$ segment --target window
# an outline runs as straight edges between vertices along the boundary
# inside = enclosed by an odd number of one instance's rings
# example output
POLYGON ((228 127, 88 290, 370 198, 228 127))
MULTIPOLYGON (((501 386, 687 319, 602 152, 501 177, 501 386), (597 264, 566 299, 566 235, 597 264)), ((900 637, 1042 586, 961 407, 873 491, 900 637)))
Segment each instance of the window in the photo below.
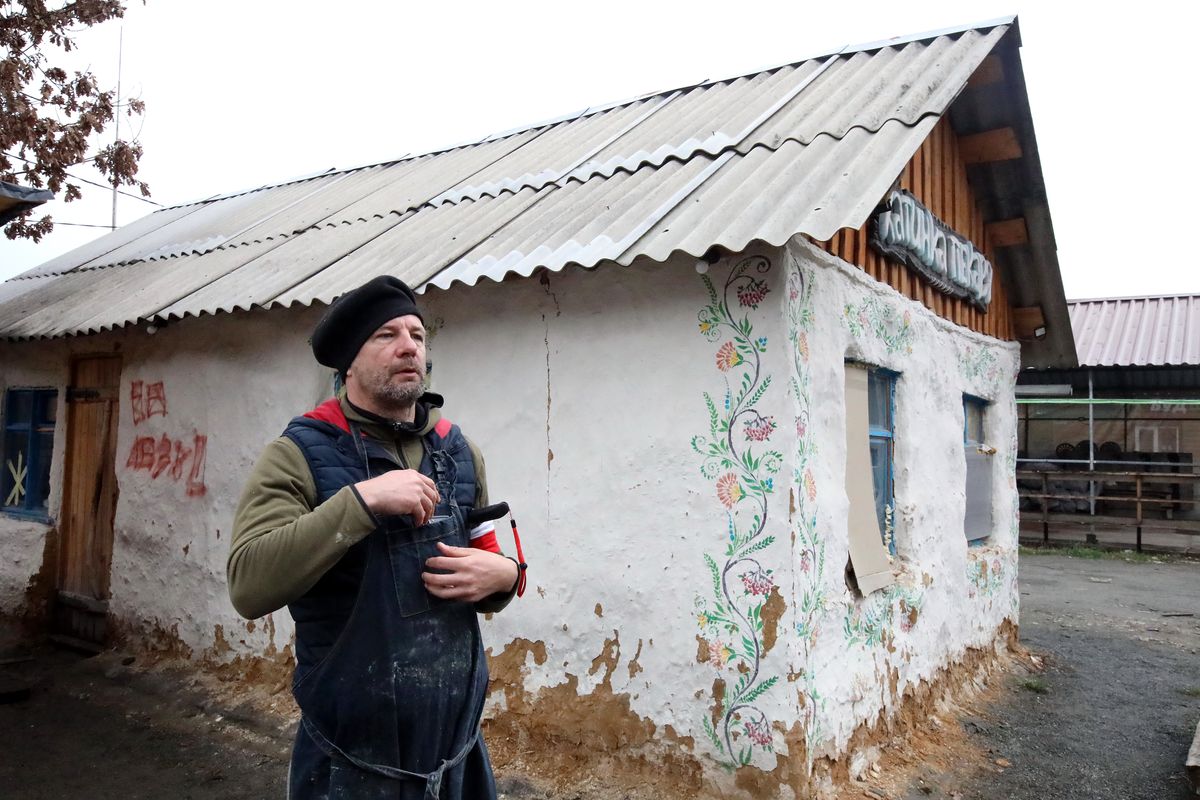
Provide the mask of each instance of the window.
POLYGON ((41 517, 48 516, 49 475, 57 406, 57 391, 52 389, 11 389, 7 391, 4 411, 3 474, 0 478, 0 496, 3 500, 2 509, 7 512, 41 517))
POLYGON ((848 504, 847 523, 850 557, 855 586, 864 596, 894 583, 887 547, 883 544, 888 540, 886 511, 891 505, 892 447, 892 391, 895 375, 847 362, 845 370, 846 436, 846 466, 845 481, 848 504))
POLYGON ((894 507, 893 473, 894 453, 894 419, 895 373, 877 368, 870 368, 868 372, 868 426, 874 499, 879 528, 885 545, 891 553, 895 554, 895 546, 892 534, 892 511, 894 507))
POLYGON ((966 538, 971 541, 980 540, 990 535, 992 526, 992 455, 995 451, 986 444, 984 438, 984 421, 987 405, 986 401, 965 394, 963 398, 964 420, 964 445, 966 466, 965 483, 966 502, 964 524, 966 538))

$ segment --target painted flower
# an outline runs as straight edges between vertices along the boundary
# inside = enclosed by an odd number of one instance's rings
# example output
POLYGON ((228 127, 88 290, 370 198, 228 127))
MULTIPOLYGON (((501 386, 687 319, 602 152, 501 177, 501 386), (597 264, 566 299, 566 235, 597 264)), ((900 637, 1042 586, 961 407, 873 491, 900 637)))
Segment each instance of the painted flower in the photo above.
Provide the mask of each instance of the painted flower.
POLYGON ((718 351, 716 359, 717 366, 722 372, 726 372, 743 362, 743 357, 737 351, 734 345, 731 341, 727 341, 722 345, 718 351))
POLYGON ((742 574, 741 579, 748 593, 754 595, 766 595, 773 589, 775 585, 770 572, 759 568, 742 574))
POLYGON ((763 487, 767 492, 772 492, 774 487, 773 484, 773 478, 768 478, 761 482, 763 487))
POLYGON ((735 473, 728 473, 717 479, 717 494, 719 499, 726 508, 730 508, 745 496, 745 491, 739 482, 735 473))
POLYGON ((703 334, 707 334, 713 327, 712 323, 705 321, 700 321, 699 326, 700 332, 703 334))
POLYGON ((805 491, 810 501, 815 501, 817 493, 817 487, 811 469, 805 470, 804 479, 805 491))
POLYGON ((773 416, 765 416, 760 414, 756 414, 755 418, 746 420, 744 428, 744 433, 747 440, 762 442, 768 439, 776 426, 773 416))
POLYGON ((770 747, 772 744, 772 736, 766 720, 765 719, 759 722, 748 721, 744 723, 744 729, 747 736, 754 744, 763 747, 770 747))
POLYGON ((911 323, 911 313, 909 310, 905 310, 902 320, 905 327, 908 327, 911 323))
POLYGON ((997 559, 992 560, 992 572, 993 576, 999 577, 1001 570, 1001 562, 997 559))
POLYGON ((796 420, 796 433, 798 437, 802 439, 805 435, 807 429, 805 417, 798 417, 796 420))
POLYGON ((757 308, 758 304, 762 302, 769 290, 765 282, 753 279, 737 289, 737 296, 741 307, 757 308))
POLYGON ((724 667, 735 653, 732 649, 719 640, 709 644, 709 663, 718 668, 724 667))
POLYGON ((709 617, 706 613, 700 613, 697 617, 698 626, 702 629, 707 628, 711 621, 709 617))
POLYGON ((865 307, 859 309, 857 317, 859 323, 864 327, 869 325, 869 320, 866 311, 865 307))
POLYGON ((805 573, 809 572, 811 569, 811 564, 810 551, 806 550, 801 554, 800 565, 800 570, 805 573))
POLYGON ((803 361, 807 362, 810 356, 809 343, 806 333, 801 333, 798 338, 797 343, 798 348, 802 357, 803 361))

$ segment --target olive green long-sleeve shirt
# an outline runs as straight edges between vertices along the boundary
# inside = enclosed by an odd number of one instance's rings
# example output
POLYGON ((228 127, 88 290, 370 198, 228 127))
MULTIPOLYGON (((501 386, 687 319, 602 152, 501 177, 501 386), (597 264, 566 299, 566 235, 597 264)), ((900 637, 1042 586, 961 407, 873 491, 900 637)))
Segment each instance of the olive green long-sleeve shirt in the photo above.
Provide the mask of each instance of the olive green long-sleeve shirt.
MULTIPOLYGON (((282 436, 267 446, 249 476, 236 511, 227 571, 230 598, 238 613, 252 619, 274 611, 305 594, 351 547, 376 529, 379 523, 352 486, 346 486, 318 505, 315 482, 304 456, 294 441, 282 436)), ((350 405, 342 393, 342 411, 405 466, 419 464, 423 454, 423 438, 441 418, 440 409, 430 405, 417 426, 396 425, 367 417, 350 405)), ((476 507, 487 505, 485 462, 475 445, 468 440, 476 468, 476 507)), ((476 604, 478 611, 500 611, 513 597, 513 591, 496 594, 476 604)))

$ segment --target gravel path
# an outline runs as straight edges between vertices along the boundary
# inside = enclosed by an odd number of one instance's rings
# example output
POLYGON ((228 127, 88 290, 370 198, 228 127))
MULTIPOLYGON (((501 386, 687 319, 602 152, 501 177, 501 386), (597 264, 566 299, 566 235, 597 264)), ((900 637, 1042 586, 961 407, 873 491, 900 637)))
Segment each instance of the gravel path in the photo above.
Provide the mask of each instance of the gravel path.
POLYGON ((1200 561, 1148 563, 1072 558, 1056 555, 1022 555, 1020 567, 1022 644, 1045 658, 1046 668, 1040 675, 1009 679, 1002 701, 983 717, 963 720, 974 741, 1007 766, 965 779, 956 789, 964 800, 1007 798, 1013 800, 1184 800, 1191 797, 1183 764, 1200 716, 1200 561))

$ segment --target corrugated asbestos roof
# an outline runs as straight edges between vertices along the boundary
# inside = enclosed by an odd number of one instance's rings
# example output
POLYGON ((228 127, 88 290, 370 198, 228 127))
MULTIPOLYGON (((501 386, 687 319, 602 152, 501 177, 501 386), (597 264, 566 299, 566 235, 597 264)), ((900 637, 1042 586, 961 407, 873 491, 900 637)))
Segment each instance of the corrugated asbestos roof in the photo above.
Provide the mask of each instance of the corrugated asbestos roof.
POLYGON ((981 63, 1016 21, 1010 18, 976 27, 868 46, 736 78, 653 95, 453 149, 161 210, 0 285, 0 336, 16 339, 92 333, 143 321, 242 309, 328 302, 344 290, 375 275, 391 273, 423 289, 574 265, 592 267, 604 261, 627 265, 640 256, 662 261, 678 251, 699 257, 715 245, 737 252, 756 239, 778 245, 801 233, 823 242, 841 228, 858 228, 981 63))
POLYGON ((1081 366, 1167 366, 1200 365, 1200 295, 1137 297, 1077 300, 1068 302, 1071 321, 1081 366))

